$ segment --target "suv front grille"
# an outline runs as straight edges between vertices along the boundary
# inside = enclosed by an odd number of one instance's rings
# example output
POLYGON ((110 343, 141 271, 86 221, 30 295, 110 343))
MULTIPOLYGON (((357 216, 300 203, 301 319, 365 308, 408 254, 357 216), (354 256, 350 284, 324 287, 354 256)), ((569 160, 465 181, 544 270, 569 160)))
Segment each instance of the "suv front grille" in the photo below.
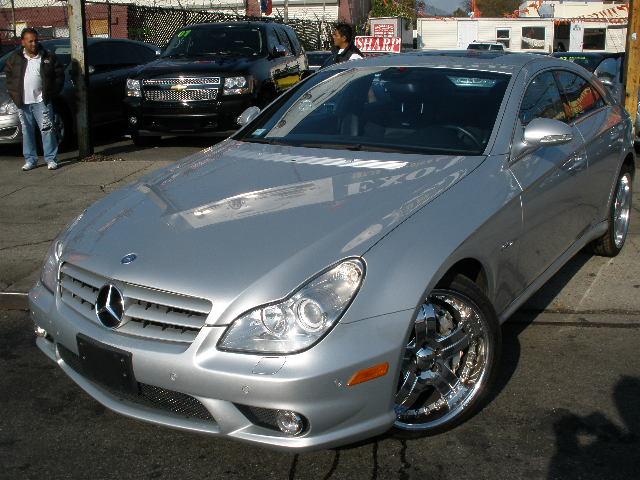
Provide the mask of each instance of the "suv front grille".
POLYGON ((170 78, 148 79, 143 80, 143 86, 162 86, 185 85, 194 85, 219 86, 221 83, 221 77, 179 77, 177 78, 170 78))
MULTIPOLYGON (((100 381, 96 383, 111 394, 127 401, 160 410, 166 411, 182 417, 193 418, 208 421, 215 421, 209 412, 200 401, 190 395, 139 382, 137 384, 138 388, 137 393, 123 392, 101 384, 100 381)), ((57 344, 57 349, 61 359, 72 369, 90 380, 95 382, 93 378, 85 372, 82 363, 77 355, 60 344, 57 344)))
MULTIPOLYGON (((159 340, 187 343, 191 343, 204 325, 212 306, 208 300, 153 289, 123 282, 114 282, 123 294, 125 307, 122 324, 115 331, 123 334, 159 340)), ((99 323, 95 311, 95 304, 100 287, 112 282, 108 279, 68 263, 61 265, 59 282, 62 301, 92 322, 99 323)))
POLYGON ((174 102, 203 101, 212 100, 217 99, 218 89, 187 89, 182 91, 172 90, 145 90, 144 94, 147 101, 174 102))

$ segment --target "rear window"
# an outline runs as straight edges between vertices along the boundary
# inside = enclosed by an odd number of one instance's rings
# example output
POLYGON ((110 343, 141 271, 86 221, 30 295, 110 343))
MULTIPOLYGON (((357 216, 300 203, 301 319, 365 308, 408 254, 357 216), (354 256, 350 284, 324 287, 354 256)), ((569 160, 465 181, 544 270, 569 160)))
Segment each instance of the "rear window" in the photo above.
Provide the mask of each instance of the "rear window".
POLYGON ((323 65, 327 58, 331 55, 330 52, 326 52, 328 53, 307 53, 307 55, 308 61, 310 65, 323 65))
POLYGON ((319 82, 307 82, 269 115, 265 115, 254 125, 239 137, 242 141, 322 148, 383 151, 482 155, 492 133, 509 79, 508 75, 464 70, 406 67, 352 69, 319 82))

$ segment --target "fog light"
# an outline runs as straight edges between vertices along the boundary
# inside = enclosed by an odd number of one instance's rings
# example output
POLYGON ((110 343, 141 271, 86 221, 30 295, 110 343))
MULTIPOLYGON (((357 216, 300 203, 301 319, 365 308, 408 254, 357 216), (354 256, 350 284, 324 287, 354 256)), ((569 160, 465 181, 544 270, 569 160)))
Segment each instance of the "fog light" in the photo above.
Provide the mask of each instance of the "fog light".
POLYGON ((34 326, 35 335, 39 337, 45 338, 48 334, 46 330, 37 325, 34 326))
POLYGON ((279 429, 284 433, 291 436, 297 435, 301 433, 304 427, 304 423, 302 417, 298 414, 292 411, 282 410, 278 410, 276 416, 276 421, 279 429))
POLYGON ((129 123, 132 125, 136 125, 138 121, 137 118, 138 117, 132 116, 130 117, 129 118, 129 123))

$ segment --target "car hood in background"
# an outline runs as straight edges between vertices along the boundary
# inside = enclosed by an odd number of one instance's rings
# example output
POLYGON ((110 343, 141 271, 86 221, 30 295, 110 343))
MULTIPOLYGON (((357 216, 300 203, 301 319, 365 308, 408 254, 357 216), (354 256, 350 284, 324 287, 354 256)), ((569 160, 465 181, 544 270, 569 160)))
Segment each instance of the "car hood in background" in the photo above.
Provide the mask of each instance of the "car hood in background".
POLYGON ((148 176, 135 184, 112 194, 91 207, 67 236, 63 259, 110 278, 163 290, 210 299, 214 305, 208 323, 225 325, 249 308, 284 297, 308 278, 340 259, 361 255, 409 216, 475 169, 485 157, 405 155, 401 154, 313 149, 254 144, 229 140, 148 176), (131 252, 138 256, 135 262, 122 266, 120 259, 131 252))
POLYGON ((138 77, 147 78, 161 76, 168 74, 183 74, 187 73, 194 74, 220 73, 231 72, 246 72, 258 60, 263 57, 219 56, 221 57, 201 58, 163 58, 155 60, 139 68, 136 73, 138 77))

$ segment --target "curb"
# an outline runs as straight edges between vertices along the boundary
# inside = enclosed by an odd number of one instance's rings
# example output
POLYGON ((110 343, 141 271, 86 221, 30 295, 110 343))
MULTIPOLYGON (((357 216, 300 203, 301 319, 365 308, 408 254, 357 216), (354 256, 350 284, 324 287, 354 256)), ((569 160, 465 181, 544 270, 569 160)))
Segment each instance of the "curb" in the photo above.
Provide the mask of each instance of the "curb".
POLYGON ((27 311, 29 310, 28 299, 28 294, 24 293, 4 292, 0 292, 0 310, 22 310, 27 311))

